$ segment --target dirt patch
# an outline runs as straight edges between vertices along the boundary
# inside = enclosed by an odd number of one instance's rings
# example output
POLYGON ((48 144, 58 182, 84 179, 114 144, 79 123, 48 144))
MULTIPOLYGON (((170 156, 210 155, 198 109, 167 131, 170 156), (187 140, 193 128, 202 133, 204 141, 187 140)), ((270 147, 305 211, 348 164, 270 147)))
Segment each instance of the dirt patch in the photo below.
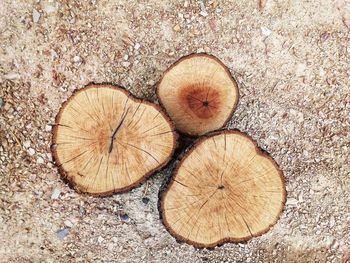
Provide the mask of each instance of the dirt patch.
POLYGON ((0 5, 0 242, 0 262, 277 262, 344 262, 349 259, 350 235, 349 219, 350 155, 350 62, 349 5, 347 1, 318 0, 309 2, 268 0, 264 9, 259 9, 259 1, 249 1, 244 4, 238 1, 184 1, 136 3, 132 1, 17 1, 1 0, 0 5), (74 90, 92 82, 110 82, 124 86, 135 95, 155 100, 155 85, 164 71, 182 56, 195 52, 208 52, 220 58, 228 67, 239 84, 241 97, 237 110, 229 124, 229 128, 237 128, 250 135, 275 158, 284 172, 287 182, 288 197, 285 211, 278 222, 267 234, 243 244, 226 244, 214 250, 198 250, 186 244, 178 244, 160 222, 157 204, 159 187, 169 173, 169 169, 156 174, 140 187, 128 193, 100 199, 78 194, 61 179, 52 161, 50 152, 51 126, 62 102, 68 98, 74 90))

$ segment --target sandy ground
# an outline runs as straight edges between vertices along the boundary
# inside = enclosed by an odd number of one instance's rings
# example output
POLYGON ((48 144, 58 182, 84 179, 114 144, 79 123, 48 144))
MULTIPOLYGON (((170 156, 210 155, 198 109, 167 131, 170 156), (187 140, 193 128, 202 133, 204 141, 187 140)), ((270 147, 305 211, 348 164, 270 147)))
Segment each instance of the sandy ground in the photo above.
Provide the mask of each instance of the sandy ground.
POLYGON ((350 1, 316 0, 312 1, 268 0, 264 9, 260 10, 257 0, 244 1, 103 1, 98 0, 84 1, 52 0, 48 1, 0 0, 0 245, 0 262, 345 262, 350 261, 350 36, 350 1), (52 161, 49 146, 51 142, 51 126, 61 103, 69 97, 74 89, 80 88, 90 82, 111 82, 124 86, 135 95, 155 100, 155 85, 164 70, 180 57, 193 52, 207 52, 218 56, 229 68, 238 81, 241 94, 240 102, 229 126, 248 133, 275 158, 284 172, 287 181, 288 201, 280 221, 266 234, 243 244, 226 244, 213 250, 198 250, 186 244, 178 244, 160 222, 157 206, 159 188, 169 170, 156 174, 140 187, 128 193, 105 198, 95 198, 77 193, 63 181, 52 161))

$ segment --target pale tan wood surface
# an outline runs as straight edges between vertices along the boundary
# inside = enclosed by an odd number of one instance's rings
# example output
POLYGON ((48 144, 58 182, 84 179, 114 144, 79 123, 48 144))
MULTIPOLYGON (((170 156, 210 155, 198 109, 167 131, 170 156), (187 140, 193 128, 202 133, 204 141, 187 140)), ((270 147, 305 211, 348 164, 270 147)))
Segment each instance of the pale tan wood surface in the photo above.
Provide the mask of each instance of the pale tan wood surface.
POLYGON ((90 85, 75 92, 62 106, 56 118, 56 123, 53 133, 53 155, 62 172, 79 191, 100 195, 105 195, 115 192, 125 191, 137 185, 153 172, 163 166, 170 160, 176 145, 176 138, 173 125, 170 120, 161 110, 159 106, 144 100, 136 99, 125 90, 111 85, 90 85))
POLYGON ((211 247, 227 241, 243 241, 266 232, 278 219, 285 203, 286 195, 285 185, 282 173, 273 159, 258 149, 255 142, 246 135, 238 131, 224 131, 203 138, 190 149, 179 163, 169 184, 161 196, 161 212, 164 224, 167 228, 177 239, 185 241, 198 247, 211 247))
POLYGON ((226 66, 220 60, 213 56, 205 54, 194 54, 182 58, 169 68, 164 74, 158 85, 157 91, 159 100, 175 123, 178 130, 183 133, 193 136, 197 136, 220 128, 226 124, 236 107, 239 97, 237 85, 226 66))

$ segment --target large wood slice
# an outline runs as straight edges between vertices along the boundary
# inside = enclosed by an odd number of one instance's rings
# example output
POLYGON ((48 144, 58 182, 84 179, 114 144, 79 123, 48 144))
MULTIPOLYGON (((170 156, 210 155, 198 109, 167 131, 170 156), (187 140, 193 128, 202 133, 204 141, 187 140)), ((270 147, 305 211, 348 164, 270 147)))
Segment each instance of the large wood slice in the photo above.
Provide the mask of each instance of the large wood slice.
POLYGON ((244 241, 264 233, 277 221, 283 209, 286 198, 285 184, 282 173, 275 161, 268 155, 260 150, 252 139, 240 131, 224 131, 201 138, 184 156, 178 164, 168 185, 162 193, 160 201, 160 212, 164 224, 170 233, 178 239, 189 243, 197 247, 212 247, 225 242, 235 242, 244 241))
POLYGON ((239 96, 238 87, 236 82, 231 75, 229 70, 220 60, 213 56, 205 54, 193 54, 182 58, 170 67, 163 75, 157 87, 157 93, 159 100, 175 123, 176 127, 180 132, 193 136, 198 136, 223 127, 231 117, 237 105, 239 96))
POLYGON ((176 146, 176 136, 172 122, 157 105, 144 100, 137 99, 124 89, 110 85, 96 85, 92 84, 75 92, 62 106, 56 118, 53 134, 53 142, 52 149, 54 158, 61 171, 79 191, 99 195, 106 195, 116 192, 126 191, 138 185, 148 176, 165 165, 170 159, 176 146))

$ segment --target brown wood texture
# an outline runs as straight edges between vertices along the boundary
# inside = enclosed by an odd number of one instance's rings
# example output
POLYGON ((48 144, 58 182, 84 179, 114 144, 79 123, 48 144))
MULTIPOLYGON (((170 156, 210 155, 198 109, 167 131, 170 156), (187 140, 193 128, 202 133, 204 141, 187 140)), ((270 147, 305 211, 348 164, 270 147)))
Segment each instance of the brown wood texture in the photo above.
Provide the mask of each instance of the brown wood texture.
POLYGON ((128 92, 122 88, 106 84, 91 84, 77 91, 63 104, 56 118, 53 133, 53 141, 52 150, 55 161, 63 175, 71 182, 78 191, 85 192, 95 195, 108 195, 113 193, 126 191, 138 185, 148 176, 165 165, 170 159, 176 147, 176 137, 175 128, 170 119, 162 111, 160 107, 153 103, 135 98, 128 92))
POLYGON ((192 136, 198 136, 223 127, 231 117, 238 103, 239 94, 237 84, 231 75, 229 70, 220 60, 213 56, 206 54, 193 54, 182 58, 170 67, 163 75, 157 87, 157 94, 160 102, 165 108, 170 116, 174 121, 178 130, 182 133, 192 136))
POLYGON ((275 161, 268 155, 260 150, 252 139, 242 132, 234 130, 218 132, 203 137, 187 152, 178 164, 169 183, 161 194, 160 205, 160 211, 163 222, 170 233, 179 240, 184 241, 197 247, 213 247, 228 242, 237 242, 244 241, 267 232, 277 221, 283 209, 286 199, 285 184, 282 173, 275 161))

